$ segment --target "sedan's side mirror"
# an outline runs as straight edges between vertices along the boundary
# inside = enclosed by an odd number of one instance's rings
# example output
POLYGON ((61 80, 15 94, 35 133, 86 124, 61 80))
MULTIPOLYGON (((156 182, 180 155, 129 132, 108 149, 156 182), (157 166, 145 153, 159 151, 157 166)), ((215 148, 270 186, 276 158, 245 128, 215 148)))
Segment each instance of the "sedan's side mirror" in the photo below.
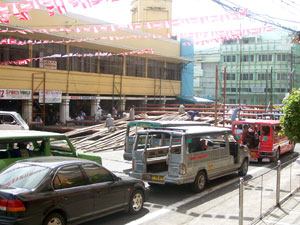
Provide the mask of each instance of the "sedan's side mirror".
POLYGON ((117 181, 121 181, 123 179, 117 176, 114 176, 114 180, 117 181))

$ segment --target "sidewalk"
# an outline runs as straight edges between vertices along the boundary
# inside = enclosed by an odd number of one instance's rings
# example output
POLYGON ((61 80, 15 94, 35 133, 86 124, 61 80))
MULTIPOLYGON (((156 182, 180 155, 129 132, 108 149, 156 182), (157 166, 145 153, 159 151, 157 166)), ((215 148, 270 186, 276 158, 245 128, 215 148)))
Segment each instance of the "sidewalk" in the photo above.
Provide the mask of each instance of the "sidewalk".
POLYGON ((300 192, 297 192, 296 194, 290 197, 287 201, 282 204, 281 208, 277 208, 269 215, 264 218, 258 223, 256 224, 263 225, 276 225, 274 224, 281 225, 291 225, 300 224, 300 192))

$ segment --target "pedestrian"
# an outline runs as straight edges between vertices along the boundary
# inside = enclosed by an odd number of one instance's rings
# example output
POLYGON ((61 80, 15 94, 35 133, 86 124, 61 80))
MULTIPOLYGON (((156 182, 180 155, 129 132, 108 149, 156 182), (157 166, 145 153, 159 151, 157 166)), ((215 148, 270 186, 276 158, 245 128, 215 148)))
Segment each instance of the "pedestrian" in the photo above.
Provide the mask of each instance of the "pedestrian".
POLYGON ((184 114, 185 112, 185 108, 183 104, 180 105, 178 110, 179 114, 184 114))
POLYGON ((105 125, 108 129, 109 132, 115 131, 114 118, 112 118, 111 114, 107 114, 106 123, 106 125, 105 125))
POLYGON ((114 106, 112 109, 112 116, 115 117, 117 116, 118 112, 114 106))
POLYGON ((96 112, 96 116, 94 117, 96 117, 96 121, 101 121, 102 119, 102 110, 100 106, 99 106, 96 112))
POLYGON ((80 113, 80 115, 79 115, 81 118, 81 120, 85 120, 86 116, 86 114, 81 108, 80 113))
POLYGON ((190 117, 192 121, 194 121, 194 117, 198 115, 199 112, 197 111, 193 111, 191 110, 186 113, 190 116, 190 117))
POLYGON ((129 120, 131 121, 135 120, 135 107, 133 104, 129 111, 129 120))

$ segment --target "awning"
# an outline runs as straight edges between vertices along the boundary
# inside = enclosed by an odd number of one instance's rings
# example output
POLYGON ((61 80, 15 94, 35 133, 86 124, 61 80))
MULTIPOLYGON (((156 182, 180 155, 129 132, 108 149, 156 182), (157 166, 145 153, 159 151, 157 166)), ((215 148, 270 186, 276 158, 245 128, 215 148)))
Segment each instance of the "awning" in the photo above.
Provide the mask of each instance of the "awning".
POLYGON ((214 104, 214 101, 198 97, 194 96, 176 96, 177 99, 180 103, 185 104, 214 104))

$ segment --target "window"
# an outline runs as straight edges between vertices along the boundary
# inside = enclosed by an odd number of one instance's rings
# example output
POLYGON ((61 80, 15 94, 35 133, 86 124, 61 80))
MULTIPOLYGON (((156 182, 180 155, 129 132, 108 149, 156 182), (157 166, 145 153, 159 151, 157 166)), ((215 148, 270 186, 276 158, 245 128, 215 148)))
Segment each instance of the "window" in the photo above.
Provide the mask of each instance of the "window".
POLYGON ((235 75, 233 72, 232 74, 228 73, 227 75, 226 73, 226 80, 235 80, 235 75))
POLYGON ((288 80, 288 74, 284 73, 280 74, 281 73, 277 73, 277 80, 288 80))
POLYGON ((100 72, 106 74, 111 74, 122 75, 123 71, 123 56, 115 55, 113 56, 108 56, 110 57, 105 56, 101 56, 100 59, 100 72))
POLYGON ((244 75, 243 73, 241 77, 242 79, 240 80, 253 80, 253 75, 251 72, 250 74, 246 73, 244 75))
POLYGON ((105 169, 94 164, 84 164, 82 166, 86 173, 91 183, 99 183, 113 181, 113 177, 112 177, 111 173, 110 173, 106 170, 105 169))
POLYGON ((20 163, 16 163, 7 168, 1 172, 0 177, 0 182, 2 185, 6 185, 10 187, 18 188, 31 189, 38 187, 38 186, 43 179, 49 174, 50 170, 49 168, 36 165, 32 165, 20 163))
POLYGON ((284 61, 288 62, 291 61, 291 55, 287 54, 278 54, 277 57, 277 61, 284 61))
POLYGON ((261 128, 262 132, 262 135, 265 136, 269 136, 270 134, 270 126, 264 125, 263 124, 261 128))
POLYGON ((149 60, 148 63, 148 77, 151 78, 163 78, 164 70, 164 63, 161 61, 153 60, 149 60))
POLYGON ((189 153, 190 153, 207 150, 220 149, 225 149, 226 144, 225 137, 224 135, 220 134, 211 134, 213 135, 209 135, 197 136, 187 137, 186 141, 188 145, 188 149, 189 153))
MULTIPOLYGON (((55 44, 42 44, 40 45, 36 44, 38 45, 33 45, 33 57, 35 58, 48 56, 56 54, 66 55, 66 47, 65 45, 55 44)), ((67 58, 65 57, 56 57, 58 58, 45 59, 41 60, 33 61, 33 67, 39 68, 43 68, 48 69, 48 67, 52 65, 53 69, 54 69, 56 64, 56 69, 61 70, 67 70, 66 66, 67 58)))
POLYGON ((74 165, 70 166, 67 166, 60 169, 57 174, 54 180, 54 188, 57 189, 69 188, 73 187, 80 186, 87 184, 85 179, 79 167, 80 166, 74 165))
POLYGON ((259 72, 258 76, 258 80, 266 80, 266 76, 267 78, 268 77, 268 80, 271 80, 271 73, 270 75, 269 73, 267 77, 266 75, 266 74, 260 74, 259 72))
POLYGON ((171 63, 167 63, 166 66, 166 79, 169 80, 181 80, 181 73, 180 64, 171 63))
POLYGON ((126 59, 126 75, 131 76, 141 77, 145 77, 145 69, 146 63, 145 58, 138 57, 132 56, 127 56, 126 59))
POLYGON ((254 55, 243 55, 242 60, 242 62, 254 62, 254 55))
POLYGON ((224 63, 225 62, 236 62, 236 56, 234 55, 226 55, 228 56, 223 56, 224 63))
POLYGON ((272 55, 270 54, 265 54, 263 55, 257 55, 259 56, 258 61, 261 62, 269 62, 267 61, 271 62, 272 60, 272 55))
MULTIPOLYGON (((78 48, 76 47, 71 46, 70 49, 70 53, 77 54, 80 56, 76 56, 70 57, 70 69, 71 71, 88 72, 97 72, 97 61, 98 63, 97 57, 93 56, 89 56, 89 54, 96 54, 97 51, 89 49, 78 48)), ((106 57, 109 58, 111 57, 106 57)))

